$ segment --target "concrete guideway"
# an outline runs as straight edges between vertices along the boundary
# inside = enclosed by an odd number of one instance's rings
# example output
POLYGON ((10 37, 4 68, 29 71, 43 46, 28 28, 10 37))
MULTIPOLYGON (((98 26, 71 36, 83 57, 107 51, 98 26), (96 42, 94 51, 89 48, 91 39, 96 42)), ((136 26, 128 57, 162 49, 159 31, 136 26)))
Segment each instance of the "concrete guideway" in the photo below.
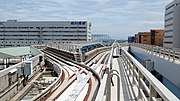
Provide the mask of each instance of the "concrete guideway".
MULTIPOLYGON (((131 87, 127 79, 127 77, 123 66, 120 58, 113 58, 112 61, 112 69, 117 70, 119 72, 120 78, 120 93, 119 97, 120 95, 120 100, 123 101, 135 101, 135 97, 133 96, 131 87)), ((111 85, 112 90, 111 91, 112 96, 111 94, 112 97, 110 98, 112 98, 111 101, 117 101, 117 96, 118 96, 116 92, 117 92, 117 82, 116 78, 113 77, 112 79, 113 79, 112 81, 114 85, 115 86, 111 85)), ((119 54, 117 50, 117 48, 114 49, 114 53, 115 55, 119 54)))

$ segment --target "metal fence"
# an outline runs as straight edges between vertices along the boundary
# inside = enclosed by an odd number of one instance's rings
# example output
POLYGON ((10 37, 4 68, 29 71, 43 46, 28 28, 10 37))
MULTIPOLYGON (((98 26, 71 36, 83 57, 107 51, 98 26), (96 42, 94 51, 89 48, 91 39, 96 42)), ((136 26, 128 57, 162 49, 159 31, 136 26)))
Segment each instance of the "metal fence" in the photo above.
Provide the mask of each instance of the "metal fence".
POLYGON ((143 101, 179 101, 179 99, 171 92, 159 81, 143 66, 131 55, 122 47, 121 50, 121 58, 123 62, 123 65, 124 67, 130 83, 134 94, 137 95, 136 98, 137 100, 141 99, 143 101))
POLYGON ((129 44, 130 46, 134 46, 142 48, 146 50, 147 52, 147 53, 158 56, 159 57, 163 58, 172 62, 175 62, 175 60, 178 61, 180 61, 180 49, 178 48, 167 48, 158 46, 150 45, 143 44, 139 44, 133 43, 135 44, 129 44))

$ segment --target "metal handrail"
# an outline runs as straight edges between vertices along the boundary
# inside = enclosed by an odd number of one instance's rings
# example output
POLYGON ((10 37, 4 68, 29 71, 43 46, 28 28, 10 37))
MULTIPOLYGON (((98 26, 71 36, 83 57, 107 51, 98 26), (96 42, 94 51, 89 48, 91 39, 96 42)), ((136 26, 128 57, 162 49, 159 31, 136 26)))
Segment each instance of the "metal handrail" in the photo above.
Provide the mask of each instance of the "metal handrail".
POLYGON ((135 43, 131 44, 128 45, 130 45, 139 47, 144 49, 147 50, 147 53, 155 55, 161 57, 165 59, 167 55, 168 60, 171 60, 172 58, 172 62, 173 62, 178 59, 180 62, 180 52, 179 48, 167 48, 158 46, 150 45, 140 44, 135 43))
MULTIPOLYGON (((107 64, 106 71, 106 73, 104 74, 102 82, 100 87, 95 101, 101 101, 103 100, 103 96, 106 96, 107 101, 110 101, 111 99, 111 80, 114 74, 115 75, 117 76, 118 83, 117 87, 118 89, 117 94, 120 95, 120 87, 119 89, 120 85, 120 79, 119 72, 116 70, 112 69, 112 60, 114 48, 113 48, 115 44, 116 43, 113 43, 109 57, 107 64), (115 70, 115 74, 114 72, 115 70)), ((120 101, 120 96, 118 96, 117 101, 120 101)))
POLYGON ((133 87, 139 88, 138 89, 138 94, 137 99, 142 99, 146 101, 146 100, 150 99, 150 101, 154 101, 156 99, 163 99, 165 101, 179 101, 179 99, 171 92, 159 81, 143 66, 131 55, 122 47, 122 56, 123 66, 125 67, 128 78, 130 78, 132 77, 134 79, 131 81, 130 80, 128 81, 132 84, 131 86, 132 88, 134 93, 137 93, 137 90, 133 89, 133 87), (135 72, 136 70, 136 74, 135 72), (158 95, 160 96, 157 96, 158 95))
MULTIPOLYGON (((31 101, 33 101, 42 100, 53 88, 54 90, 54 86, 55 88, 58 83, 59 83, 62 76, 62 66, 56 62, 52 61, 53 64, 57 65, 60 70, 59 73, 60 71, 60 73, 55 81, 45 89, 39 94, 32 98, 31 101)), ((48 55, 47 56, 52 58, 53 60, 54 58, 48 55)))
POLYGON ((107 88, 106 86, 107 90, 106 92, 107 94, 107 101, 111 101, 111 80, 114 75, 117 76, 117 101, 120 101, 120 79, 119 72, 116 70, 111 70, 108 75, 107 81, 106 85, 107 83, 107 88), (116 73, 113 73, 113 71, 116 71, 116 73))

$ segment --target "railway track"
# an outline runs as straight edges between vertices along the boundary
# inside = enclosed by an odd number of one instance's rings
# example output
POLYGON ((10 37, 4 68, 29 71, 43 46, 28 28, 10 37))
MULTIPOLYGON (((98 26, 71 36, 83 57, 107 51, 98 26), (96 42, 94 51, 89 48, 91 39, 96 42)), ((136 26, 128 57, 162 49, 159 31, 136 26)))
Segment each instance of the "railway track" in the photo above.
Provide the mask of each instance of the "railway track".
MULTIPOLYGON (((83 100, 90 100, 94 99, 97 92, 98 88, 100 84, 98 81, 99 76, 94 76, 98 74, 94 74, 92 73, 96 71, 91 72, 92 70, 93 69, 91 69, 85 65, 78 63, 74 61, 75 62, 70 61, 69 63, 69 59, 66 58, 61 56, 60 55, 49 50, 43 51, 45 53, 48 55, 49 55, 55 59, 52 61, 60 62, 58 63, 62 64, 62 61, 68 67, 73 67, 77 68, 77 69, 72 76, 69 76, 66 80, 66 82, 62 82, 56 90, 49 94, 47 100, 54 100, 59 98, 60 96, 61 98, 62 93, 70 87, 75 81, 79 82, 80 83, 76 83, 76 87, 77 86, 81 85, 82 87, 80 90, 78 87, 79 91, 79 92, 74 93, 70 93, 68 98, 66 99, 70 99, 71 98, 70 95, 73 98, 77 98, 73 100, 75 100, 79 97, 77 96, 80 95, 81 91, 88 93, 85 95, 83 100), (85 91, 83 91, 83 89, 86 85, 88 81, 88 89, 85 91), (84 75, 84 77, 81 76, 84 75)), ((77 91, 75 86, 75 88, 72 89, 72 91, 77 91)), ((82 100, 82 97, 81 98, 82 100)))
MULTIPOLYGON (((88 63, 92 65, 86 65, 78 63, 74 61, 68 59, 68 58, 60 56, 60 55, 56 53, 49 50, 45 50, 47 51, 42 51, 45 53, 55 58, 54 61, 56 61, 58 60, 72 67, 72 66, 78 68, 80 74, 84 73, 86 76, 90 75, 89 79, 83 84, 84 89, 83 87, 82 89, 78 88, 79 89, 74 88, 75 90, 73 91, 77 91, 78 89, 82 90, 78 92, 80 93, 75 93, 73 92, 70 94, 69 95, 77 99, 73 101, 78 101, 80 100, 79 94, 80 96, 82 92, 87 94, 83 96, 85 97, 81 97, 81 100, 87 101, 90 100, 95 100, 96 94, 97 94, 100 83, 99 80, 103 73, 103 67, 105 70, 105 64, 107 63, 108 57, 109 52, 102 52, 102 53, 97 55, 97 56, 91 59, 97 62, 92 63, 88 63), (94 67, 96 63, 96 67, 94 69, 94 67), (99 67, 101 68, 96 68, 99 67)), ((78 81, 78 75, 75 75, 75 74, 69 79, 67 80, 70 81, 65 83, 67 86, 60 90, 57 90, 60 92, 55 92, 51 95, 53 95, 53 97, 48 96, 48 99, 46 100, 54 100, 59 98, 63 98, 60 95, 67 90, 70 85, 73 85, 73 81, 74 82, 78 81)), ((64 86, 62 84, 60 88, 64 86)), ((83 82, 82 79, 81 81, 83 82)), ((70 96, 69 98, 71 98, 70 96)))
MULTIPOLYGON (((24 89, 26 90, 26 94, 25 95, 20 93, 19 96, 21 96, 21 100, 27 100, 34 101, 38 100, 47 101, 63 100, 70 101, 86 101, 95 100, 100 84, 100 80, 102 77, 105 69, 109 54, 109 51, 105 51, 100 53, 95 57, 93 57, 90 61, 85 64, 80 63, 68 58, 61 55, 60 55, 51 49, 45 49, 41 52, 45 53, 46 59, 51 62, 55 64, 58 64, 55 69, 53 65, 53 71, 54 71, 59 75, 55 78, 54 78, 53 82, 49 83, 49 86, 45 86, 41 91, 34 94, 32 88, 30 89, 24 89), (31 95, 31 98, 28 96, 31 95)), ((30 81, 36 81, 40 77, 39 76, 30 81)))

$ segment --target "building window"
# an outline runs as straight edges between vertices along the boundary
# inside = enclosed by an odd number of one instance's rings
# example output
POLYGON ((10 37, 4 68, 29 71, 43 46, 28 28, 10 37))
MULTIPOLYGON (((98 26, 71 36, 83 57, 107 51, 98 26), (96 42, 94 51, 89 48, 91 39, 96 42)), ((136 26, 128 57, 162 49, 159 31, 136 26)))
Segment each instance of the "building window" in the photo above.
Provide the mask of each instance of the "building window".
POLYGON ((145 38, 147 38, 147 36, 142 36, 145 38))
POLYGON ((147 41, 147 39, 143 39, 143 41, 147 41))
POLYGON ((71 25, 74 25, 74 22, 71 22, 71 25))
POLYGON ((172 44, 172 42, 163 42, 167 44, 172 44))
POLYGON ((175 4, 172 5, 169 7, 165 9, 167 10, 173 7, 174 5, 175 4))
POLYGON ((168 24, 166 25, 164 26, 166 27, 173 26, 173 24, 168 24))
POLYGON ((172 38, 172 36, 165 36, 165 38, 172 38))
POLYGON ((167 30, 164 32, 173 32, 173 30, 167 30))
POLYGON ((173 13, 173 11, 166 13, 165 16, 169 15, 173 13))
POLYGON ((87 22, 83 22, 82 25, 85 25, 86 23, 87 22))
POLYGON ((173 19, 173 17, 166 19, 165 22, 169 21, 173 19))

